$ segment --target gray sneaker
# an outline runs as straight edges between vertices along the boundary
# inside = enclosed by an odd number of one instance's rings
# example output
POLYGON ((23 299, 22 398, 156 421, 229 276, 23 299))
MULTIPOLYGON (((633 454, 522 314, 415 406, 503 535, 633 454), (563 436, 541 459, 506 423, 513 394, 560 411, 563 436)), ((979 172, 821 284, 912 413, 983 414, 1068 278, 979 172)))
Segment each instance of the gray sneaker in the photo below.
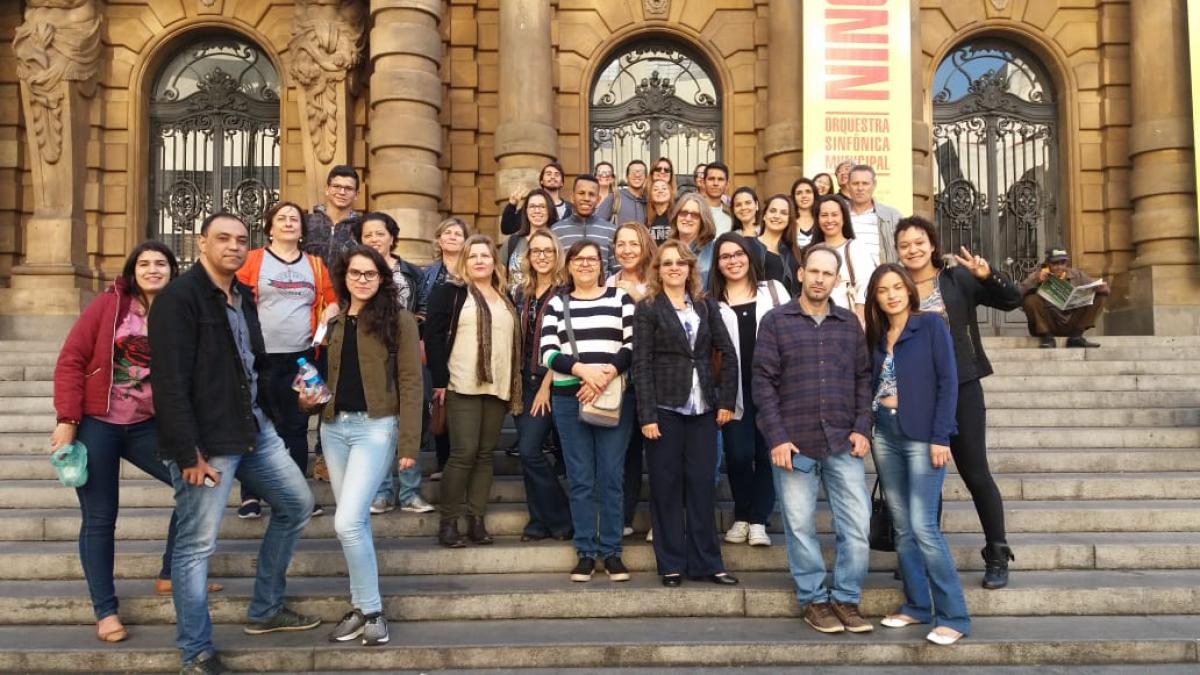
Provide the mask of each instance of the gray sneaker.
POLYGON ((216 653, 211 653, 197 658, 181 665, 180 675, 218 675, 228 672, 216 653))
POLYGON ((389 512, 393 510, 395 506, 387 496, 377 496, 372 501, 369 508, 370 515, 377 515, 389 512))
POLYGON ((365 646, 375 646, 387 643, 390 639, 386 617, 380 612, 364 616, 365 624, 362 634, 362 644, 365 646))
POLYGON ((244 633, 251 635, 256 635, 277 632, 292 632, 308 630, 318 627, 322 621, 318 618, 301 615, 286 607, 284 607, 273 616, 262 621, 251 622, 244 627, 244 633))
POLYGON ((347 642, 355 639, 362 635, 366 622, 364 615, 357 609, 353 609, 342 617, 328 637, 331 642, 347 642))
POLYGON ((402 504, 400 507, 402 511, 417 513, 426 513, 434 511, 435 508, 419 496, 414 496, 412 499, 402 504))

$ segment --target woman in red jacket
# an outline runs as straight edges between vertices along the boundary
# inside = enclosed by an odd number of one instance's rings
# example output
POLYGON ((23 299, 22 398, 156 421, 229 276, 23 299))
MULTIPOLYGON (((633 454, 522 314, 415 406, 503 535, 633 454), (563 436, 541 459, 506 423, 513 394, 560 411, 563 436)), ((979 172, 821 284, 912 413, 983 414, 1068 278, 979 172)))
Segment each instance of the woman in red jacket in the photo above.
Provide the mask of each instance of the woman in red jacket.
MULTIPOLYGON (((118 606, 113 579, 115 525, 119 501, 120 458, 124 458, 166 485, 172 485, 166 466, 156 458, 156 432, 149 374, 150 359, 146 319, 155 295, 179 272, 174 253, 162 243, 147 240, 135 248, 126 261, 122 275, 88 305, 68 335, 58 359, 54 375, 54 401, 58 423, 51 436, 52 450, 79 439, 88 449, 87 482, 76 490, 82 513, 79 541, 80 557, 97 621, 97 637, 104 642, 118 642, 129 637, 117 614, 118 606)), ((171 593, 171 562, 177 522, 173 512, 156 589, 159 593, 171 593)), ((220 590, 219 584, 210 584, 210 590, 220 590)))

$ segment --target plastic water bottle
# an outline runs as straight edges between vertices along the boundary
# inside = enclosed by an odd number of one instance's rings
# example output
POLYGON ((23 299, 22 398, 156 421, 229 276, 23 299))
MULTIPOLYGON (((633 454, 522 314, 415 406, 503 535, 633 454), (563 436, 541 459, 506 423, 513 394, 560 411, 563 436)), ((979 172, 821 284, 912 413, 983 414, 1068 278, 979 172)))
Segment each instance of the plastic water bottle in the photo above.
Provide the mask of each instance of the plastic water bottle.
POLYGON ((322 379, 315 366, 307 361, 303 356, 297 359, 299 369, 293 387, 296 391, 319 392, 318 403, 325 403, 329 401, 332 395, 330 391, 322 379))

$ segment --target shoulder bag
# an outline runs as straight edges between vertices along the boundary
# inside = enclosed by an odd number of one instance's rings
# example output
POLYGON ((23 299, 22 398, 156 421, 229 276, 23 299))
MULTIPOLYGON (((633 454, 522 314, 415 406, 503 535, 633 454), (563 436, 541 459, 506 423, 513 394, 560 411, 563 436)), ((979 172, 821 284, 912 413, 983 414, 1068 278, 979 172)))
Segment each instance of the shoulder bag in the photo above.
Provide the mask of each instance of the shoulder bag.
MULTIPOLYGON (((612 379, 606 387, 593 402, 581 405, 579 413, 579 421, 595 426, 610 428, 619 426, 625 386, 625 376, 622 374, 612 379)), ((573 355, 578 358, 579 354, 571 322, 571 317, 569 308, 570 298, 569 293, 563 293, 563 304, 564 326, 573 355)))
POLYGON ((850 253, 850 249, 853 239, 848 239, 844 249, 844 256, 847 268, 849 278, 849 282, 847 288, 847 299, 848 305, 847 309, 854 311, 857 304, 857 288, 856 277, 854 267, 850 253))

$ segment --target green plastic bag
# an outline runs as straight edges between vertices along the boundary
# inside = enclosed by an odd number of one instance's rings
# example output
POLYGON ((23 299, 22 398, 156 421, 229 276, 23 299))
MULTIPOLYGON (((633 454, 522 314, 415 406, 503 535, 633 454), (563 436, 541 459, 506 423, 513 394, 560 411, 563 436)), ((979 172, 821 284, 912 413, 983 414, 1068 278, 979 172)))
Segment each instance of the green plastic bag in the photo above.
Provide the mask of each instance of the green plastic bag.
POLYGON ((87 466, 87 448, 83 443, 76 441, 70 444, 61 447, 51 455, 50 459, 59 480, 62 485, 69 488, 77 488, 85 485, 88 479, 87 466))

